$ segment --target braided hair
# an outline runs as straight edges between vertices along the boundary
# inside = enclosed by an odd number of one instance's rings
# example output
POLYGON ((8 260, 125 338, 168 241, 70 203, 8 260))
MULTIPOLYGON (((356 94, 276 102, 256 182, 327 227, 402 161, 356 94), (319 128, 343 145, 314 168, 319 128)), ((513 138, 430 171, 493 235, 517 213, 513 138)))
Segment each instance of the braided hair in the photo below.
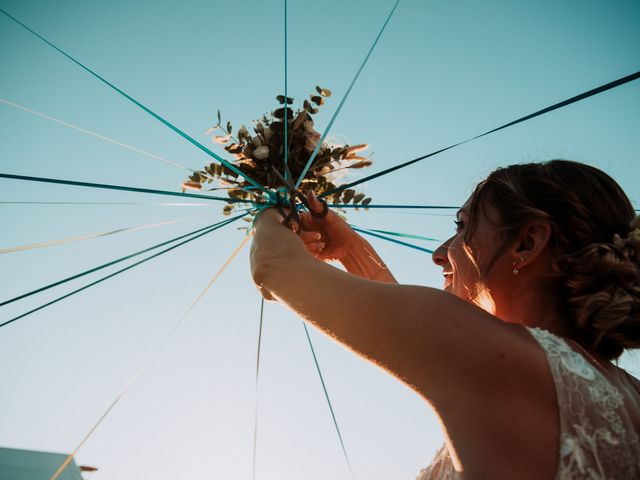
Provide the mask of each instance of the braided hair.
POLYGON ((618 358, 626 348, 640 348, 640 217, 637 217, 629 199, 619 185, 607 174, 591 166, 567 160, 554 160, 544 163, 519 164, 497 169, 477 186, 470 203, 470 224, 466 235, 473 235, 473 217, 481 209, 486 217, 488 204, 495 208, 500 216, 501 234, 505 244, 512 240, 530 220, 546 221, 552 229, 550 247, 553 255, 552 266, 554 271, 553 286, 566 310, 566 327, 572 338, 586 348, 610 360, 618 358))

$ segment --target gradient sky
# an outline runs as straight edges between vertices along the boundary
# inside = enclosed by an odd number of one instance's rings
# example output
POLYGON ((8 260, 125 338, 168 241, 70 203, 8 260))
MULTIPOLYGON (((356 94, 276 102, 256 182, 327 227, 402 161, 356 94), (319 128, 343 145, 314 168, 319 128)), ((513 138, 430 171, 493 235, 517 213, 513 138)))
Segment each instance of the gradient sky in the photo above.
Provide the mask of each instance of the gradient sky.
MULTIPOLYGON (((163 347, 158 345, 244 236, 235 226, 230 226, 0 330, 0 442, 2 446, 61 452, 71 451, 152 351, 157 358, 76 456, 78 462, 101 468, 91 479, 250 479, 255 396, 255 360, 260 299, 251 282, 246 248, 163 347)), ((403 0, 329 134, 336 142, 370 143, 374 162, 367 174, 446 146, 640 69, 640 4, 636 1, 459 2, 403 0)), ((0 0, 2 7, 201 142, 213 145, 204 133, 214 123, 217 109, 237 127, 276 107, 274 96, 283 92, 283 2, 279 1, 38 1, 0 0)), ((478 180, 500 165, 564 157, 598 166, 616 178, 640 208, 640 82, 636 82, 468 144, 361 186, 378 203, 462 204, 478 180)), ((186 219, 182 224, 0 256, 2 300, 221 219, 221 204, 195 206, 121 205, 0 205, 1 248, 143 224, 186 219)), ((277 304, 266 305, 258 409, 257 479, 349 479, 300 321, 277 304)), ((0 97, 198 169, 205 163, 205 155, 5 17, 0 15, 0 97)), ((319 359, 357 479, 413 479, 443 441, 431 409, 405 386, 312 331, 319 359)), ((176 190, 186 175, 180 170, 0 103, 0 159, 2 172, 176 190)), ((319 128, 325 127, 393 4, 390 0, 289 1, 289 95, 301 102, 318 84, 335 93, 316 118, 319 128)), ((0 202, 175 202, 171 198, 0 180, 0 202)), ((451 215, 371 211, 350 214, 351 223, 445 239, 454 231, 451 215)), ((372 241, 400 282, 440 287, 442 277, 426 254, 376 240, 372 241)), ((2 308, 0 319, 8 319, 70 290, 71 286, 2 308)), ((640 360, 628 354, 621 363, 638 375, 640 360)))

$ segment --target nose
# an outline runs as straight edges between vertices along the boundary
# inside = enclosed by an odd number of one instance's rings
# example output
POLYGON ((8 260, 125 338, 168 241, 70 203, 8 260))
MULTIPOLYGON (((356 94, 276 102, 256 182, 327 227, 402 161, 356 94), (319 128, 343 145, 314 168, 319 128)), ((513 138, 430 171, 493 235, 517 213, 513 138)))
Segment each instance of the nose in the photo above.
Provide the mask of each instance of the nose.
POLYGON ((437 248, 432 255, 432 260, 437 266, 444 267, 448 262, 448 257, 447 253, 448 249, 453 237, 451 237, 437 248))

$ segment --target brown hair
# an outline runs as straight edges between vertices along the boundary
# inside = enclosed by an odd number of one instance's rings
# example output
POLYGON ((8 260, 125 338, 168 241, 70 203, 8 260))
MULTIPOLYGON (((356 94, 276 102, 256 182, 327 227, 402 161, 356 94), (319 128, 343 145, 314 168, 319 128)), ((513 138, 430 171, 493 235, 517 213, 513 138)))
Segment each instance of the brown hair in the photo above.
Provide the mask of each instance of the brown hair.
POLYGON ((500 216, 500 229, 505 242, 511 241, 530 220, 542 220, 548 222, 552 229, 550 245, 554 254, 553 267, 557 275, 554 285, 566 307, 567 325, 573 339, 586 348, 610 359, 618 358, 625 348, 640 348, 640 217, 636 218, 631 202, 618 184, 605 173, 591 166, 567 160, 554 160, 544 163, 519 164, 497 169, 476 187, 470 203, 470 221, 465 240, 469 240, 473 232, 473 218, 481 210, 487 218, 487 205, 494 207, 500 216))

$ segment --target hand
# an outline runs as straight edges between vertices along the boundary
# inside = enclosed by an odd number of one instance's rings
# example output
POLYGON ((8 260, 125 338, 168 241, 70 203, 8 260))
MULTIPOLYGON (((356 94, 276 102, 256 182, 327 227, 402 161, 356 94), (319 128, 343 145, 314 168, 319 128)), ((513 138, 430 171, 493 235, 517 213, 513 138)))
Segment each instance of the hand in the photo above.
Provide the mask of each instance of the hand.
MULTIPOLYGON (((397 282, 382 260, 369 243, 352 229, 340 216, 330 210, 325 218, 319 219, 309 213, 301 214, 302 229, 299 235, 303 240, 308 251, 322 261, 330 260, 338 260, 348 272, 367 279, 393 283, 397 282)), ((310 208, 315 213, 323 212, 323 207, 313 193, 309 192, 307 197, 310 208)))
POLYGON ((274 254, 287 243, 292 241, 296 244, 300 244, 297 235, 290 233, 297 231, 291 226, 286 226, 283 224, 284 218, 275 208, 268 208, 258 214, 258 218, 256 218, 253 233, 253 237, 250 254, 250 263, 252 276, 255 283, 262 296, 267 300, 276 300, 264 284, 265 275, 271 268, 274 254))
MULTIPOLYGON (((350 247, 359 236, 356 232, 352 230, 344 220, 334 212, 329 210, 327 216, 321 219, 315 217, 309 213, 301 213, 302 230, 299 235, 304 242, 307 250, 319 259, 324 261, 331 260, 343 261, 347 256, 350 247)), ((311 210, 316 213, 321 213, 324 207, 311 190, 307 195, 307 199, 311 210)))

